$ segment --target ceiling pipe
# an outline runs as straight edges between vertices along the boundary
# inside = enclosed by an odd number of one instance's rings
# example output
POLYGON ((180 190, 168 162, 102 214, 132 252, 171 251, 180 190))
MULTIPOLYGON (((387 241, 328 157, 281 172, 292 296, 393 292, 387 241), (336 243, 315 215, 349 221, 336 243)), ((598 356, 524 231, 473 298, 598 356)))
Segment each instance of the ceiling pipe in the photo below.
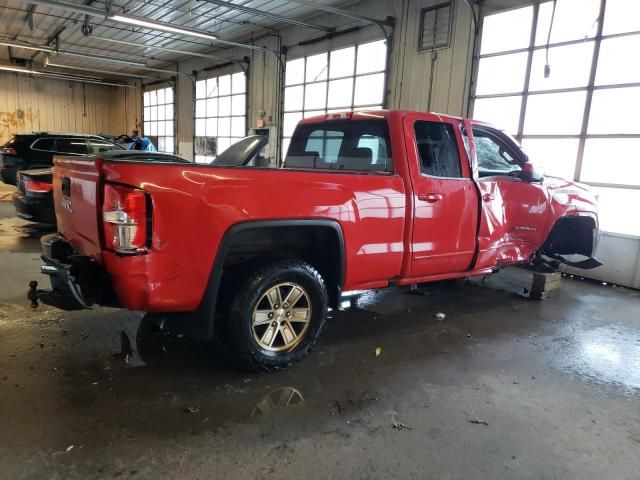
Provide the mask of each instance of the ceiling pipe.
POLYGON ((237 4, 222 0, 203 0, 204 2, 209 3, 234 10, 279 21, 290 24, 322 31, 329 33, 335 30, 334 28, 297 20, 263 10, 261 10, 237 4))

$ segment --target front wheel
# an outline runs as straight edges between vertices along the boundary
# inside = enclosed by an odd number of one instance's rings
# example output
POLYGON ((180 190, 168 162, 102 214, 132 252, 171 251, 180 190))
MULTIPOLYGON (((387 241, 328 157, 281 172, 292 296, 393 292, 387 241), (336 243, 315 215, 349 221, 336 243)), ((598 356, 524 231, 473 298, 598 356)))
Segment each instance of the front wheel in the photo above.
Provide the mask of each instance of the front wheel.
POLYGON ((249 274, 241 284, 231 304, 226 320, 230 353, 236 357, 237 362, 242 368, 252 371, 270 371, 285 368, 298 362, 308 354, 316 342, 325 322, 328 298, 325 284, 321 276, 311 265, 299 260, 281 260, 266 265, 249 274))

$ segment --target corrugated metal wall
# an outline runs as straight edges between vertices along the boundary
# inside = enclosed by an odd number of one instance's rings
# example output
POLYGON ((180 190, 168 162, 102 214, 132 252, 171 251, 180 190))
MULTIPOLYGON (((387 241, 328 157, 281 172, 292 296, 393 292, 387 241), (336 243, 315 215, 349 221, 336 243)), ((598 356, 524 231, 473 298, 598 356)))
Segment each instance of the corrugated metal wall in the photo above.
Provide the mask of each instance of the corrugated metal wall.
POLYGON ((88 84, 45 78, 33 78, 20 74, 1 72, 0 77, 0 144, 4 143, 12 134, 35 131, 50 131, 94 134, 103 133, 121 134, 130 132, 135 126, 139 116, 141 97, 139 89, 121 88, 88 84))

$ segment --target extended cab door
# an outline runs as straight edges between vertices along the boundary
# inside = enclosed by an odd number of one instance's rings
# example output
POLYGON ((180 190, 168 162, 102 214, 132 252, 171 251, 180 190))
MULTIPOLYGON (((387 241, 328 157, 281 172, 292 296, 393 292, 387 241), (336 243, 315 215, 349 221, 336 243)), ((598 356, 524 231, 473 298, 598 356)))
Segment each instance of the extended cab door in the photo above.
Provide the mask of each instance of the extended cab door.
POLYGON ((471 176, 471 170, 464 149, 460 129, 455 121, 428 114, 406 114, 404 121, 404 131, 410 175, 413 188, 413 228, 411 237, 412 277, 421 277, 466 271, 470 268, 475 252, 478 221, 478 197, 477 188, 471 176))
POLYGON ((534 181, 523 173, 523 166, 527 159, 514 140, 499 130, 483 125, 474 125, 472 129, 473 143, 477 160, 478 177, 477 181, 482 201, 481 221, 478 235, 479 253, 475 268, 495 267, 502 264, 524 261, 541 246, 549 217, 549 208, 548 195, 542 181, 534 181))

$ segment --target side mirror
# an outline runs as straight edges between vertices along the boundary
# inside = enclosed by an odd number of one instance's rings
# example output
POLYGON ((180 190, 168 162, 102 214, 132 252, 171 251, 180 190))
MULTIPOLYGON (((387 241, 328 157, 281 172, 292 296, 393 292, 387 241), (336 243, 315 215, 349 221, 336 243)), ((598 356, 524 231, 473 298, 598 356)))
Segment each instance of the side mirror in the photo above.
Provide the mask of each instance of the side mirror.
POLYGON ((533 164, 528 161, 522 165, 521 178, 526 181, 531 182, 539 182, 543 180, 543 175, 535 171, 533 164))

